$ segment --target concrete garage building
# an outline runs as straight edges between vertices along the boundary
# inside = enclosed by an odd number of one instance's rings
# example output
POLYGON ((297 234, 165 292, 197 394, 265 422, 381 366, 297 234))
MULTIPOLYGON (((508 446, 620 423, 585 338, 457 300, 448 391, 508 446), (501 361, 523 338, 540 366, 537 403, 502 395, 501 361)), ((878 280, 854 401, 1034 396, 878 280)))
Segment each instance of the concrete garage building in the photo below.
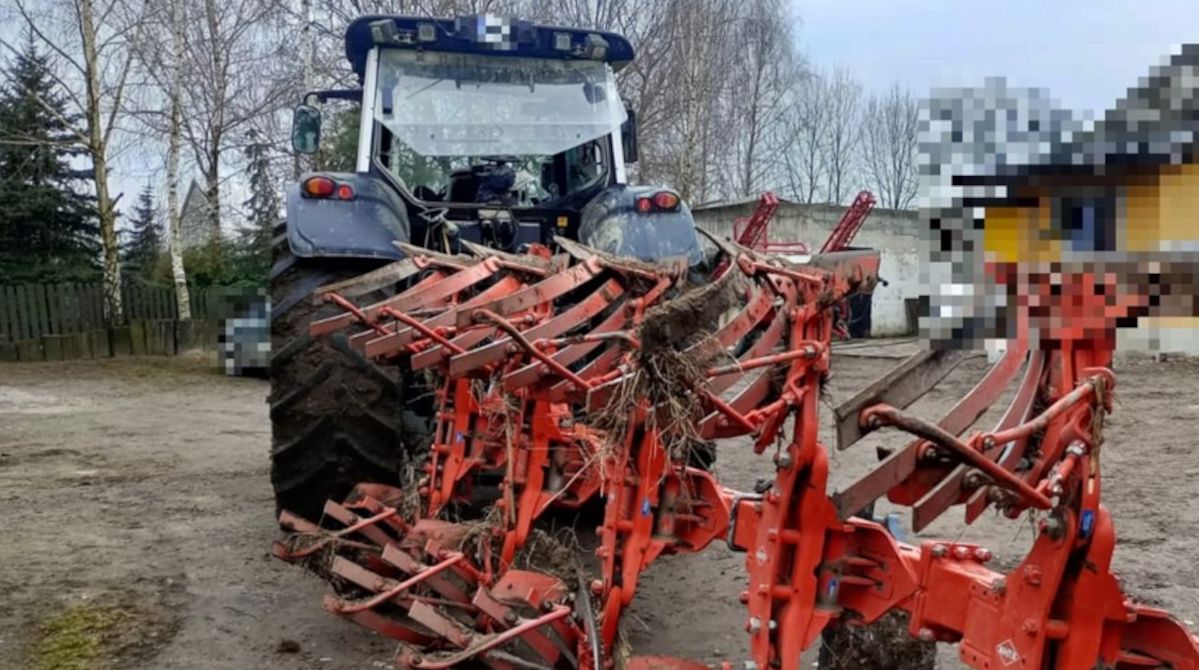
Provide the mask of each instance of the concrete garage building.
MULTIPOLYGON (((876 336, 891 336, 911 334, 915 331, 914 302, 922 293, 920 271, 920 223, 917 211, 874 208, 853 241, 854 246, 871 248, 881 251, 880 275, 889 285, 877 287, 873 297, 871 335, 876 336)), ((815 251, 825 241, 845 212, 846 207, 820 204, 801 204, 781 199, 780 205, 770 225, 769 234, 771 242, 803 242, 815 251)), ((748 218, 757 206, 757 197, 704 204, 692 208, 696 224, 701 228, 723 238, 731 238, 735 218, 748 218)))

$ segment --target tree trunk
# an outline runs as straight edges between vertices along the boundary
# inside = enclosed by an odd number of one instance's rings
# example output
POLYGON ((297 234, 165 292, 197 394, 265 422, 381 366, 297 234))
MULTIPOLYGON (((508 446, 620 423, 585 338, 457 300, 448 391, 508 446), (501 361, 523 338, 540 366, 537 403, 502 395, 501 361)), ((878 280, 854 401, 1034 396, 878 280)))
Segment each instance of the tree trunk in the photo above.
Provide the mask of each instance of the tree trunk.
POLYGON ((208 158, 208 166, 205 172, 206 187, 205 196, 210 225, 210 234, 213 241, 219 239, 221 232, 220 178, 219 173, 220 150, 215 148, 216 137, 214 137, 214 148, 208 158))
POLYGON ((190 299, 183 262, 182 225, 178 191, 178 181, 181 144, 181 69, 183 39, 183 22, 180 0, 169 0, 171 4, 171 27, 172 37, 170 109, 167 170, 169 238, 169 252, 179 320, 191 320, 190 299))
POLYGON ((121 271, 118 253, 118 242, 115 227, 115 203, 112 198, 108 187, 107 144, 104 129, 100 97, 100 76, 92 0, 80 0, 78 7, 86 83, 86 114, 88 130, 88 149, 93 162, 93 174, 103 249, 103 273, 105 317, 112 325, 125 322, 121 294, 121 271))
POLYGON ((215 106, 210 123, 210 144, 208 148, 208 162, 206 174, 207 188, 206 195, 211 228, 211 234, 214 241, 221 236, 220 195, 220 166, 222 134, 224 127, 226 74, 221 46, 218 42, 218 37, 221 33, 218 19, 219 15, 215 0, 205 0, 205 14, 208 26, 212 61, 212 72, 217 78, 217 88, 214 100, 215 106))
MULTIPOLYGON (((301 90, 304 95, 313 88, 313 48, 312 13, 311 0, 301 0, 301 15, 304 22, 301 32, 301 90)), ((306 161, 304 156, 298 152, 293 151, 293 180, 298 181, 305 168, 306 161)))

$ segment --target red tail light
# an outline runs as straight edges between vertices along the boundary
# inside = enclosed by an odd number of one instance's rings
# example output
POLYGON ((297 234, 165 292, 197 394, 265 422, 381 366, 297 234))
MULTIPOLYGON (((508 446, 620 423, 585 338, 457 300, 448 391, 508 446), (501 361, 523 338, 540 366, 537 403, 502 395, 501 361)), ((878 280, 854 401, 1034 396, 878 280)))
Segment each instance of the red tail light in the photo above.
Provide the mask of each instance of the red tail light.
POLYGON ((672 211, 678 208, 680 202, 678 196, 673 193, 664 191, 656 193, 653 197, 653 204, 659 209, 668 211, 672 211))
POLYGON ((336 188, 335 182, 331 178, 320 176, 315 176, 303 181, 302 190, 306 196, 316 198, 325 198, 333 195, 336 188))
POLYGON ((646 213, 650 212, 653 206, 652 201, 648 198, 643 197, 637 199, 636 204, 636 208, 638 212, 642 213, 646 213))
POLYGON ((348 184, 340 184, 337 188, 337 197, 342 200, 350 200, 354 198, 355 194, 353 188, 348 184))

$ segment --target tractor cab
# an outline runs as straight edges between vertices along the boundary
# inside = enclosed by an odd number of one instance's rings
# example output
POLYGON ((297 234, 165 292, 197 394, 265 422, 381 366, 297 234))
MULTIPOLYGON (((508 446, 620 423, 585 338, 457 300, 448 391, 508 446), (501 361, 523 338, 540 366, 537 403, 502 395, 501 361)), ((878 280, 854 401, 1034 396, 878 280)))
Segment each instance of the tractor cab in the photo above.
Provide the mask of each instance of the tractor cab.
POLYGON ((313 173, 303 178, 288 197, 288 239, 296 256, 400 257, 395 240, 455 252, 463 239, 512 252, 534 243, 549 243, 556 234, 596 245, 612 253, 649 260, 683 255, 698 261, 700 253, 689 210, 670 189, 627 186, 626 164, 637 160, 636 116, 620 97, 615 74, 634 59, 633 48, 624 37, 610 32, 550 27, 495 16, 471 16, 449 19, 369 16, 352 22, 346 32, 346 55, 362 89, 310 93, 295 113, 292 144, 300 153, 315 153, 320 139, 320 112, 312 103, 337 97, 362 102, 355 173, 313 173))

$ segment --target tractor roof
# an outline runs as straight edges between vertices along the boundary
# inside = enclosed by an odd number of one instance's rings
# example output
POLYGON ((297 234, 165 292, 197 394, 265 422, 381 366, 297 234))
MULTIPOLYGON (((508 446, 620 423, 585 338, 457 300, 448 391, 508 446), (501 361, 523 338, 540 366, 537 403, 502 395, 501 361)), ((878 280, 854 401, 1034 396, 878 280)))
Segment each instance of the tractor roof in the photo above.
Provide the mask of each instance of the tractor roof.
POLYGON ((592 30, 535 25, 530 22, 489 15, 472 15, 449 19, 376 15, 361 17, 350 23, 346 32, 346 55, 359 79, 363 78, 367 54, 373 46, 507 57, 525 57, 567 60, 595 60, 607 62, 617 71, 634 59, 634 50, 626 38, 616 33, 592 30))

